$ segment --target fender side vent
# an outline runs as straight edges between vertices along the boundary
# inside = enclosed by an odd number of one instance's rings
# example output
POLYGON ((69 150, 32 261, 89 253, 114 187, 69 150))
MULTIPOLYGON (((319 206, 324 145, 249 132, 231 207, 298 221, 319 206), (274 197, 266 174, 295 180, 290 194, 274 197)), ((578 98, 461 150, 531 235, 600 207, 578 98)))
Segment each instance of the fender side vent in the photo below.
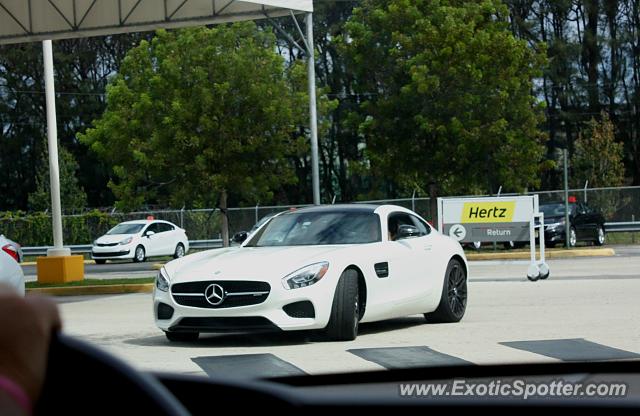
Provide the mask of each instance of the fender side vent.
POLYGON ((389 269, 388 262, 382 262, 380 263, 375 263, 374 268, 376 273, 379 278, 385 278, 389 276, 389 269))

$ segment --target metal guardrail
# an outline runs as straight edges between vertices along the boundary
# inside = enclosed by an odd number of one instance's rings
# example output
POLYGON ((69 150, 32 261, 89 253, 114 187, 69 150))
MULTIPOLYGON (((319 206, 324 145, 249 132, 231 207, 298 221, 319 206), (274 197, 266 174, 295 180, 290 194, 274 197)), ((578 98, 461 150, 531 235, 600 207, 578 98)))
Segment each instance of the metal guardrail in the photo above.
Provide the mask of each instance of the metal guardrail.
MULTIPOLYGON (((23 254, 24 256, 41 255, 45 255, 48 249, 53 248, 49 246, 38 246, 36 247, 22 247, 23 254)), ((91 245, 73 245, 64 247, 71 249, 72 254, 82 254, 91 252, 91 245)))
MULTIPOLYGON (((207 249, 222 248, 222 239, 214 239, 212 240, 199 240, 189 241, 189 245, 190 249, 207 249)), ((46 255, 48 249, 53 248, 49 246, 39 246, 37 247, 22 247, 23 255, 28 256, 46 255)), ((71 245, 65 247, 70 249, 73 254, 84 254, 91 253, 92 245, 71 245)))
MULTIPOLYGON (((607 233, 628 232, 640 232, 640 222, 613 222, 605 223, 605 229, 607 233)), ((190 249, 213 249, 222 247, 222 239, 213 239, 211 240, 199 240, 189 241, 190 249)), ((41 246, 39 247, 22 247, 23 255, 30 256, 45 255, 50 246, 41 246)), ((72 245, 66 247, 70 248, 72 253, 77 254, 86 254, 91 252, 92 245, 72 245)))
POLYGON ((605 229, 607 233, 624 232, 640 232, 640 222, 613 222, 611 223, 605 223, 605 229))

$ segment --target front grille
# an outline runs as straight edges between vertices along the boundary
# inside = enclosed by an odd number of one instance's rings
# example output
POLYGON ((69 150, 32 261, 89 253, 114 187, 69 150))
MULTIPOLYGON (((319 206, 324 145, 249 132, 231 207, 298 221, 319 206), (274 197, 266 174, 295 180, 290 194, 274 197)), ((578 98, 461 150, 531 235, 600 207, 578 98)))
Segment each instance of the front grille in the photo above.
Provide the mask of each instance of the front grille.
POLYGON ((174 299, 177 304, 184 306, 213 309, 220 309, 237 307, 254 305, 262 303, 267 299, 270 291, 270 286, 267 282, 251 281, 214 281, 205 281, 182 283, 175 284, 170 288, 174 299), (225 295, 224 300, 219 305, 213 305, 206 300, 205 295, 205 291, 211 284, 216 284, 224 289, 225 295))
POLYGON ((200 332, 238 331, 249 330, 278 330, 279 328, 269 320, 263 317, 187 317, 180 320, 177 325, 173 326, 168 330, 177 332, 184 331, 190 331, 197 330, 200 332))
POLYGON ((102 247, 111 247, 116 246, 120 243, 97 243, 97 246, 102 247))
POLYGON ((116 252, 105 252, 101 253, 97 252, 93 252, 92 255, 94 258, 107 257, 114 257, 123 256, 128 254, 131 252, 128 250, 124 251, 116 252))

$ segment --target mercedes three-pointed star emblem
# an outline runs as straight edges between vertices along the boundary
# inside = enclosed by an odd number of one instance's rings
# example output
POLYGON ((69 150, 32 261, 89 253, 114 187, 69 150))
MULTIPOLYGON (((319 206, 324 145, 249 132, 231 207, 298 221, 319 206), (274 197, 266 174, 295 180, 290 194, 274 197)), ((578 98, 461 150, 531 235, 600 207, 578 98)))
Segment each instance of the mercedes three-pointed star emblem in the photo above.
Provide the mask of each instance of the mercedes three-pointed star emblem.
POLYGON ((204 294, 206 301, 213 306, 217 306, 221 304, 225 299, 226 293, 223 287, 217 284, 211 284, 205 289, 204 294))

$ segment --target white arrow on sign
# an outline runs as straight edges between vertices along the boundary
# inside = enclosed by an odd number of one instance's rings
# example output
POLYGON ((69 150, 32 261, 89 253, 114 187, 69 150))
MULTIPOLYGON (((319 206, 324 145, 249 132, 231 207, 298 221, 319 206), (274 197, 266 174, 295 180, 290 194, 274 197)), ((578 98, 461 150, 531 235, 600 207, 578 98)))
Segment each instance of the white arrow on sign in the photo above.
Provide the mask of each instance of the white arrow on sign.
POLYGON ((449 236, 457 240, 458 241, 462 241, 466 236, 466 229, 460 224, 455 224, 450 228, 449 232, 449 236))

